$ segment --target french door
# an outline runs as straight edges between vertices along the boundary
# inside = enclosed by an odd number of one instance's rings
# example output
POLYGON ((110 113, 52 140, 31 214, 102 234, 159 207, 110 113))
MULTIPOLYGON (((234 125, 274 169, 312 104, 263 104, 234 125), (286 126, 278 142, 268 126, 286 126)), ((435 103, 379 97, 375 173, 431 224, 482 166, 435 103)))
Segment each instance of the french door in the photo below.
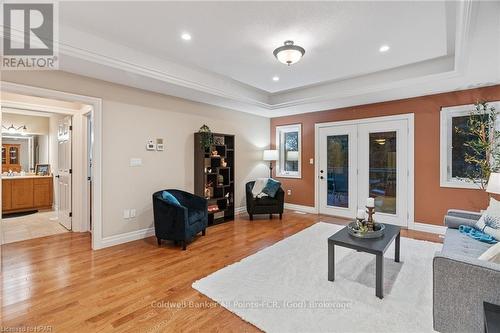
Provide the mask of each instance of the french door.
POLYGON ((319 128, 319 154, 318 159, 319 173, 319 207, 320 213, 350 218, 354 218, 358 209, 365 209, 366 200, 369 196, 375 199, 375 221, 380 222, 407 226, 408 220, 408 201, 409 197, 408 186, 408 132, 408 119, 375 121, 371 118, 346 125, 342 124, 319 128))

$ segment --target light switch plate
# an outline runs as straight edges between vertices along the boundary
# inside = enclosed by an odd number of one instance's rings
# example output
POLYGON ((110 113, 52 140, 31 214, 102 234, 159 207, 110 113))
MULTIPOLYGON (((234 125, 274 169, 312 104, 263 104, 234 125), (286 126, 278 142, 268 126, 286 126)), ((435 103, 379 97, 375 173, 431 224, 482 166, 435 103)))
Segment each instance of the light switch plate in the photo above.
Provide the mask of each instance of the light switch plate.
POLYGON ((123 218, 125 219, 129 219, 130 217, 130 210, 126 209, 123 211, 123 218))
POLYGON ((314 163, 314 159, 312 158, 310 158, 309 162, 312 166, 314 163))
POLYGON ((136 216, 136 209, 131 209, 130 212, 130 218, 135 218, 136 216))

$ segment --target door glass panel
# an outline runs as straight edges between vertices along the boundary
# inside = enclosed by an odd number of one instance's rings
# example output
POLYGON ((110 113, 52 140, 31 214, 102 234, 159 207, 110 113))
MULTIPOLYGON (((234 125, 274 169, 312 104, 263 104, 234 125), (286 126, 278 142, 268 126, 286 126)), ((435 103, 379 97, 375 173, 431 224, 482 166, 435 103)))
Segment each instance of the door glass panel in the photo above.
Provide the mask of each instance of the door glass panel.
POLYGON ((348 186, 349 174, 348 167, 349 163, 348 158, 348 135, 335 135, 327 137, 327 205, 332 206, 348 208, 349 199, 348 186))
POLYGON ((285 152, 285 156, 284 171, 289 172, 298 172, 299 155, 298 138, 298 131, 293 132, 287 132, 284 134, 285 152))
POLYGON ((369 196, 375 198, 375 208, 376 212, 396 214, 396 190, 397 186, 396 167, 396 131, 391 132, 370 133, 369 138, 369 196))

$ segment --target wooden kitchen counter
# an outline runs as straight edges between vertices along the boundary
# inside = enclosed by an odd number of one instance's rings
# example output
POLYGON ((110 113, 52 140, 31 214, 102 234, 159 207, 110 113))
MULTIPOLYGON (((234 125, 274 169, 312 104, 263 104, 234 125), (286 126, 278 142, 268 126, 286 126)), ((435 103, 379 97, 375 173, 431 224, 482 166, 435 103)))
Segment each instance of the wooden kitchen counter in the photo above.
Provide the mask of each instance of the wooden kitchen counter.
POLYGON ((21 212, 26 211, 47 209, 51 209, 53 204, 53 176, 24 175, 26 176, 2 176, 2 212, 5 213, 21 212))

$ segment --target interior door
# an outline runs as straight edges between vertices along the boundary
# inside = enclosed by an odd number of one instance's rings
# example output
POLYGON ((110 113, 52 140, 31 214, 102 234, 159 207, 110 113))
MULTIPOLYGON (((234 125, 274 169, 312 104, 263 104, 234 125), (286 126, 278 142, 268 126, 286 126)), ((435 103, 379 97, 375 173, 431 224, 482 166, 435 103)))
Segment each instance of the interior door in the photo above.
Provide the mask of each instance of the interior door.
POLYGON ((366 198, 370 197, 375 198, 375 221, 403 226, 407 226, 408 220, 408 127, 407 120, 395 120, 362 124, 358 125, 358 147, 359 151, 358 160, 359 177, 358 182, 358 206, 362 209, 366 204, 366 198))
POLYGON ((319 162, 320 212, 325 214, 346 217, 355 217, 357 206, 357 125, 335 126, 319 129, 319 162))
POLYGON ((57 178, 58 194, 58 222, 70 231, 72 227, 72 200, 71 195, 72 173, 71 134, 71 117, 69 116, 59 120, 58 135, 58 168, 56 178, 57 178))

